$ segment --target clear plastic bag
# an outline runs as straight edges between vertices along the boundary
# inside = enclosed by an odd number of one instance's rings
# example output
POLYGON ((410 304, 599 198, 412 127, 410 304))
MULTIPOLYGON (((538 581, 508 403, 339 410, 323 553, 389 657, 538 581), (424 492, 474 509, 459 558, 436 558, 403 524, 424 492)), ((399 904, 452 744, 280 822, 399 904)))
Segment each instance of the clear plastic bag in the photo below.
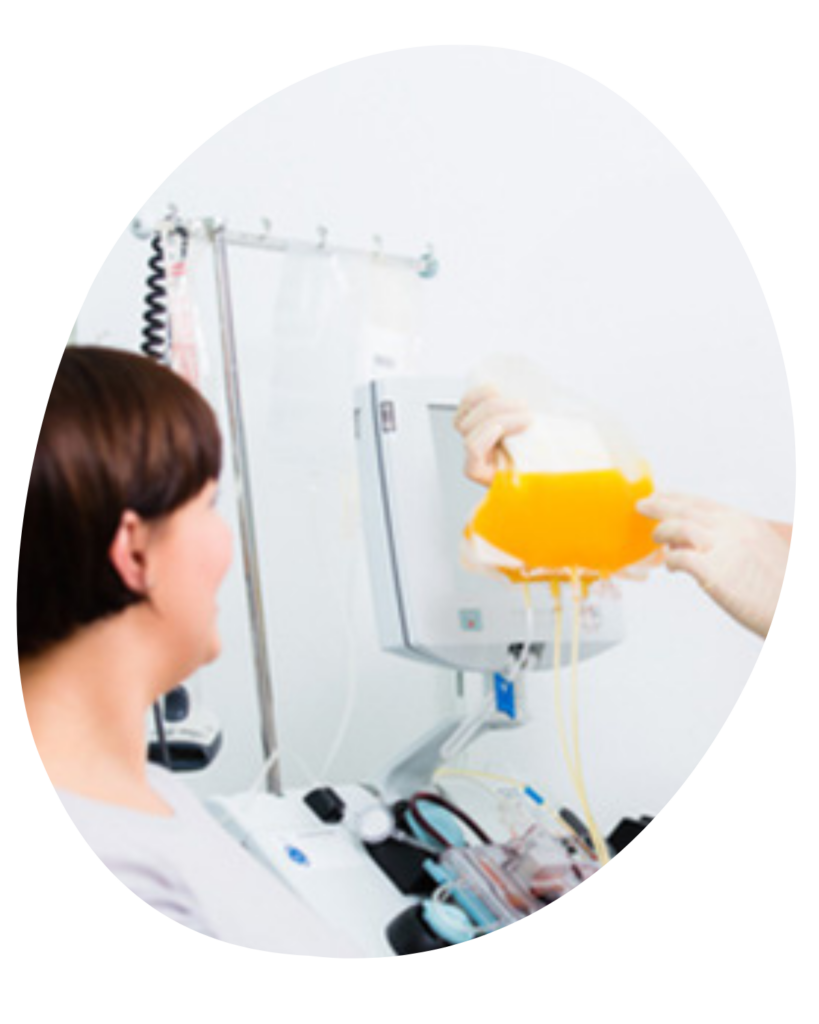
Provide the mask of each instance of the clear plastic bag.
POLYGON ((657 547, 650 537, 655 524, 635 511, 636 502, 654 491, 650 468, 615 422, 598 410, 555 386, 535 363, 521 359, 504 359, 485 366, 480 383, 490 383, 501 396, 527 404, 533 420, 524 433, 508 436, 501 447, 500 464, 488 491, 465 529, 464 560, 469 567, 499 572, 516 582, 573 578, 591 580, 609 577, 656 558, 657 547))

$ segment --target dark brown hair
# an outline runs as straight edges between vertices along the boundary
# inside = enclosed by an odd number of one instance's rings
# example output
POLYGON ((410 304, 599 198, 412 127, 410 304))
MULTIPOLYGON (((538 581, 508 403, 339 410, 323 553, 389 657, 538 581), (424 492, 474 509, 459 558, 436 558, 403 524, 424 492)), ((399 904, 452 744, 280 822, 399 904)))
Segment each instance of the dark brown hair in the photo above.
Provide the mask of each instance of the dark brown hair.
POLYGON ((143 598, 124 585, 107 554, 124 510, 131 509, 147 520, 159 518, 193 498, 209 480, 218 478, 221 466, 221 440, 214 413, 198 392, 173 372, 147 358, 117 350, 93 347, 70 347, 64 352, 51 392, 37 445, 24 514, 18 576, 17 613, 19 656, 29 656, 70 635, 76 627, 117 612, 143 598))

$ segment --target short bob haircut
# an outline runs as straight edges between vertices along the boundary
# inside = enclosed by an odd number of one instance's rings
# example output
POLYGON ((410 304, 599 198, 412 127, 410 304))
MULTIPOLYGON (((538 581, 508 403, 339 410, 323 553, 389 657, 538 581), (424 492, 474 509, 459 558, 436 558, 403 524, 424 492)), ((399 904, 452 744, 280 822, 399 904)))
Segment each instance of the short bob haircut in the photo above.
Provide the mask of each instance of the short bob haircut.
POLYGON ((144 598, 124 585, 109 558, 109 550, 124 511, 130 509, 149 521, 170 513, 198 494, 208 481, 219 477, 221 466, 221 439, 214 413, 198 392, 172 371, 143 356, 97 347, 68 347, 64 353, 54 381, 37 444, 24 515, 18 574, 17 624, 19 657, 28 657, 71 635, 79 627, 120 611, 144 598))

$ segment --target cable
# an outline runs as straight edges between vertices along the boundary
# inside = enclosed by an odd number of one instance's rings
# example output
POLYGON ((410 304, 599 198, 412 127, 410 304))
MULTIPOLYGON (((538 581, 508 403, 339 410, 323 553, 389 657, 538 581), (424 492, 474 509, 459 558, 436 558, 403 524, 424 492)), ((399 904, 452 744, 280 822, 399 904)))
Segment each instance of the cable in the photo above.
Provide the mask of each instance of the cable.
POLYGON ((534 632, 534 612, 530 586, 529 582, 522 582, 522 590, 524 597, 525 619, 525 634, 524 643, 510 671, 510 680, 514 683, 519 681, 525 672, 533 644, 534 632))
POLYGON ((566 731, 562 700, 561 661, 563 612, 560 585, 558 579, 553 579, 550 583, 554 605, 554 643, 553 662, 555 715, 563 757, 569 773, 570 779, 574 785, 574 768, 569 748, 568 737, 566 731))
POLYGON ((153 708, 154 720, 161 760, 163 765, 170 770, 172 770, 170 754, 165 733, 161 707, 159 701, 154 701, 153 708))
MULTIPOLYGON (((164 258, 160 234, 158 232, 151 240, 153 255, 149 257, 148 264, 152 272, 146 280, 148 288, 145 298, 146 308, 144 314, 145 326, 143 330, 144 341, 141 347, 143 354, 163 363, 167 359, 166 349, 167 343, 165 325, 166 308, 163 301, 166 295, 166 290, 162 283, 165 279, 164 258)), ((161 706, 158 700, 153 703, 154 720, 161 760, 165 767, 171 769, 171 761, 165 733, 161 706)))
POLYGON ((570 823, 563 819, 541 792, 535 790, 528 784, 521 780, 503 775, 479 770, 442 767, 433 772, 433 781, 439 777, 449 775, 462 777, 479 785, 486 791, 497 797, 497 791, 488 786, 480 783, 481 779, 503 783, 516 788, 538 807, 542 807, 554 820, 557 825, 582 847, 587 854, 594 855, 593 851, 570 823), (537 800, 531 795, 536 794, 537 800))
POLYGON ((468 815, 446 799, 436 794, 429 792, 420 792, 413 795, 408 802, 408 809, 421 827, 436 841, 446 848, 453 846, 441 833, 430 824, 418 806, 419 802, 427 802, 442 807, 468 827, 483 844, 491 844, 492 840, 484 830, 468 815))
MULTIPOLYGON (((157 231, 151 239, 152 254, 148 260, 150 272, 145 282, 148 290, 145 296, 144 326, 142 332, 144 340, 140 346, 143 354, 160 362, 170 365, 172 344, 172 318, 169 319, 166 259, 166 254, 162 231, 157 231)), ((178 256, 170 271, 175 278, 185 269, 189 244, 189 230, 178 223, 167 231, 164 240, 169 242, 174 236, 180 239, 179 252, 172 246, 172 256, 178 256)))
POLYGON ((264 762, 263 766, 252 782, 248 789, 248 793, 254 793, 262 786, 269 771, 278 761, 280 756, 280 752, 278 748, 275 748, 264 762))
POLYGON ((582 768, 580 748, 579 717, 579 697, 578 674, 581 606, 583 591, 575 568, 572 577, 572 589, 574 610, 573 619, 572 650, 571 705, 572 713, 572 738, 574 747, 576 786, 586 817, 590 832, 601 866, 608 862, 609 854, 591 809, 586 789, 582 768))
POLYGON ((553 672, 555 689, 555 715, 563 755, 570 778, 581 805, 597 859, 601 866, 609 861, 609 854, 591 810, 584 781, 580 754, 578 680, 580 625, 580 606, 584 591, 575 568, 572 572, 572 589, 574 609, 571 650, 571 696, 572 752, 567 734, 562 702, 561 659, 563 612, 559 581, 552 579, 551 586, 554 603, 555 629, 553 672))
POLYGON ((148 288, 145 298, 144 326, 142 332, 144 339, 141 348, 143 354, 160 362, 167 363, 170 355, 167 326, 167 307, 165 303, 167 290, 164 284, 166 277, 164 262, 164 252, 161 233, 156 233, 151 240, 153 255, 149 256, 148 265, 151 271, 145 282, 148 288))
MULTIPOLYGON (((346 575, 346 587, 342 585, 339 577, 335 576, 340 604, 340 609, 346 625, 347 650, 346 665, 346 695, 339 724, 320 771, 321 778, 326 780, 330 770, 337 758, 348 735, 359 693, 356 650, 354 635, 352 612, 354 605, 356 585, 356 566, 358 561, 355 550, 348 560, 346 575)), ((317 527, 315 534, 318 539, 321 535, 317 527)))
POLYGON ((571 649, 571 707, 572 737, 574 744, 574 787, 584 813, 601 867, 609 862, 608 853, 590 805, 582 767, 580 763, 580 746, 577 673, 577 665, 579 658, 580 632, 580 606, 583 597, 577 577, 577 570, 573 568, 571 578, 572 602, 574 609, 572 624, 571 649))

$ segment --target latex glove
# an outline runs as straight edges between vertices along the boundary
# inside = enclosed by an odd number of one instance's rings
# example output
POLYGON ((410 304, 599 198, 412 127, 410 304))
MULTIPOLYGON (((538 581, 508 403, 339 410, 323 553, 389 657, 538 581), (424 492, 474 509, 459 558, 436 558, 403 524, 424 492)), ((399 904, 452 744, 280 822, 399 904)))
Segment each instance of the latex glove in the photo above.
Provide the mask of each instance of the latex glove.
POLYGON ((455 416, 454 425, 464 438, 465 448, 465 474, 474 481, 488 487, 504 457, 503 442, 506 437, 523 432, 533 420, 526 404, 503 396, 491 385, 483 385, 469 391, 463 398, 455 416))
POLYGON ((763 637, 767 635, 777 603, 785 573, 790 545, 790 526, 774 523, 704 499, 681 495, 655 494, 637 503, 637 510, 660 522, 653 535, 656 542, 667 546, 666 565, 670 571, 682 571, 690 574, 721 607, 743 625, 763 637))

